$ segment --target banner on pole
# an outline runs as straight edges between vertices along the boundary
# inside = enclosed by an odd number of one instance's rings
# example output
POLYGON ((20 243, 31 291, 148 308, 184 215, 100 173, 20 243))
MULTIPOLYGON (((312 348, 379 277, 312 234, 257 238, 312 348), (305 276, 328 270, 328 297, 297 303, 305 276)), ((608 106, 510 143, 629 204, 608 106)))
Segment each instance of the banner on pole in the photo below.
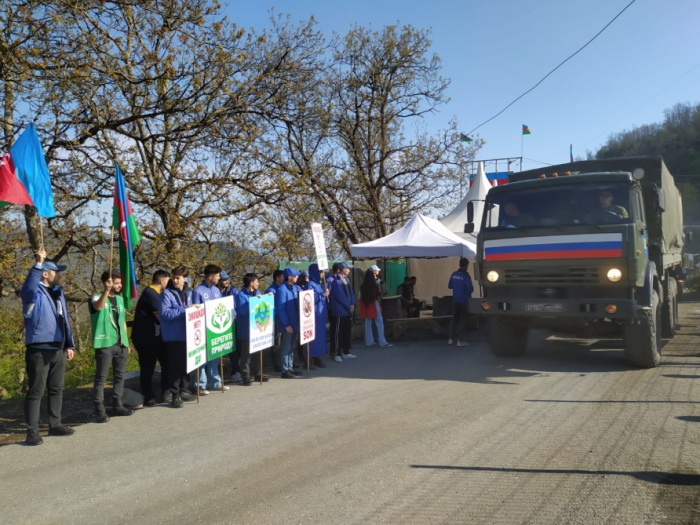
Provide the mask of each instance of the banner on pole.
POLYGON ((314 291, 311 290, 299 292, 299 308, 300 330, 300 344, 305 344, 315 339, 315 323, 314 300, 314 291))
POLYGON ((206 331, 207 361, 211 361, 233 352, 235 349, 234 345, 235 337, 234 308, 234 300, 233 295, 204 302, 206 315, 206 331))
POLYGON ((186 321, 187 374, 206 363, 206 343, 205 310, 203 305, 193 305, 186 309, 185 313, 186 321))
POLYGON ((251 297, 249 305, 249 321, 250 335, 249 350, 250 354, 255 353, 270 347, 274 346, 274 296, 266 295, 259 297, 251 297))
POLYGON ((322 225, 319 223, 311 223, 312 231, 318 266, 320 270, 325 270, 329 268, 327 255, 325 249, 325 244, 322 225))

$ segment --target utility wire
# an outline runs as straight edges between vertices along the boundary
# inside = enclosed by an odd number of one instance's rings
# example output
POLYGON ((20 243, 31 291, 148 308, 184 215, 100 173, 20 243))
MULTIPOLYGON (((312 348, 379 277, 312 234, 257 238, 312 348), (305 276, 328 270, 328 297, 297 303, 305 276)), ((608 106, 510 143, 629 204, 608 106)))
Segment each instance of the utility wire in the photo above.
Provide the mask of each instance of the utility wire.
POLYGON ((494 116, 479 125, 466 134, 469 136, 481 127, 498 117, 519 100, 539 86, 547 78, 563 65, 580 52, 596 39, 601 34, 637 0, 633 0, 628 4, 593 37, 588 42, 564 60, 547 74, 531 88, 519 96, 494 116))

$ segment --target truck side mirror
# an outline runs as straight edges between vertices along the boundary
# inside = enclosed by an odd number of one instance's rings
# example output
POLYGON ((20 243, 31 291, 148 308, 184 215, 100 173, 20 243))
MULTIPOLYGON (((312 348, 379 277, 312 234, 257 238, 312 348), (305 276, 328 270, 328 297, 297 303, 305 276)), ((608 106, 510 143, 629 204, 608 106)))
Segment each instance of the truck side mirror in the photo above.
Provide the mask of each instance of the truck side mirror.
MULTIPOLYGON (((474 222, 474 208, 473 201, 469 201, 467 205, 467 220, 470 224, 474 222)), ((467 233, 469 232, 464 232, 467 233)))
POLYGON ((464 226, 464 233, 467 234, 473 233, 475 229, 475 226, 473 222, 471 223, 466 223, 464 226))
POLYGON ((666 210, 666 203, 665 192, 664 188, 658 188, 657 186, 656 190, 657 198, 657 203, 658 207, 661 212, 665 212, 666 210))

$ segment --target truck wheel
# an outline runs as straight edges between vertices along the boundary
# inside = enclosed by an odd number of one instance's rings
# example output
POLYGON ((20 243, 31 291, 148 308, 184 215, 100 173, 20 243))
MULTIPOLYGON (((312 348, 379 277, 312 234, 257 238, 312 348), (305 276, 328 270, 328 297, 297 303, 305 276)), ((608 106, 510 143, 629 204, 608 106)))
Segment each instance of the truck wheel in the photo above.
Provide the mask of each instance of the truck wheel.
POLYGON ((665 338, 674 338, 677 324, 677 286, 676 281, 673 277, 668 277, 667 287, 668 291, 663 305, 662 306, 662 336, 665 338))
POLYGON ((659 323, 661 315, 661 307, 658 292, 653 290, 652 299, 652 306, 650 310, 640 310, 635 320, 625 322, 623 335, 624 341, 625 357, 631 364, 644 368, 655 368, 660 361, 661 335, 661 328, 659 323))
POLYGON ((488 325, 488 343, 492 353, 501 357, 515 357, 520 356, 524 353, 526 345, 528 332, 527 325, 523 322, 511 317, 502 316, 494 317, 489 318, 488 325))

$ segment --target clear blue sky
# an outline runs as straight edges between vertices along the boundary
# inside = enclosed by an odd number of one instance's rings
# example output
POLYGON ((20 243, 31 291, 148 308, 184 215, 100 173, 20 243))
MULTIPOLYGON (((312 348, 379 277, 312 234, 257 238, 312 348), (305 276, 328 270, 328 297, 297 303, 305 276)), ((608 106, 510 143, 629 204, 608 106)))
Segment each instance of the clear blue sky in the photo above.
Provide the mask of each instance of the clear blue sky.
MULTIPOLYGON (((570 142, 575 156, 584 156, 587 149, 595 152, 611 133, 663 120, 663 111, 679 102, 700 103, 700 0, 638 0, 595 41, 497 119, 475 132, 487 141, 478 158, 520 157, 522 124, 528 125, 533 134, 524 137, 524 156, 540 162, 525 160, 524 169, 568 161, 570 142)), ((224 11, 237 25, 259 29, 269 26, 269 9, 292 15, 293 21, 315 16, 324 35, 335 31, 343 35, 355 23, 380 29, 383 25, 399 23, 432 29, 433 52, 443 59, 443 75, 452 81, 447 93, 451 100, 439 114, 426 120, 430 129, 441 129, 452 116, 457 117, 461 131, 467 132, 498 112, 590 39, 626 5, 630 0, 486 0, 477 1, 357 0, 342 2, 329 0, 261 1, 230 1, 224 11)))

